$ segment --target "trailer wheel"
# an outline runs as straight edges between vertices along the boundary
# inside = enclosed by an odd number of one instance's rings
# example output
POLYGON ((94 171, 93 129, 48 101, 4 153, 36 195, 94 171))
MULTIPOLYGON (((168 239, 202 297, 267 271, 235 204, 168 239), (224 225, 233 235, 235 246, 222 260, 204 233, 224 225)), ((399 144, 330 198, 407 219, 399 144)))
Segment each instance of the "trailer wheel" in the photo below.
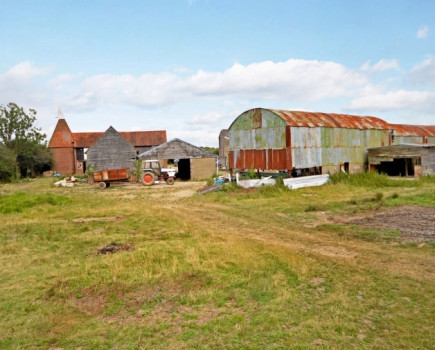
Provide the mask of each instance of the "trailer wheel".
POLYGON ((98 185, 100 189, 105 189, 107 186, 105 182, 100 182, 98 185))
POLYGON ((155 176, 153 172, 149 171, 143 173, 141 178, 142 182, 145 186, 150 186, 154 184, 155 180, 155 176))
POLYGON ((173 185, 175 181, 174 178, 170 177, 171 178, 168 178, 166 182, 167 182, 168 185, 173 185))

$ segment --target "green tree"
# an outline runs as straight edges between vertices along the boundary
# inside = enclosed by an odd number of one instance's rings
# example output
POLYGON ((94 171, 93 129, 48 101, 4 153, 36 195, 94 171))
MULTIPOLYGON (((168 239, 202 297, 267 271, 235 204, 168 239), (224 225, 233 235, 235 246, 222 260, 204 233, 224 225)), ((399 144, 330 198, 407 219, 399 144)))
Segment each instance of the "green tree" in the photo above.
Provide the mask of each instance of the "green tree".
MULTIPOLYGON (((0 146, 3 146, 13 152, 17 163, 16 174, 18 177, 24 170, 24 174, 32 173, 34 174, 38 172, 38 167, 41 168, 39 160, 44 152, 41 148, 47 148, 44 142, 46 135, 42 133, 40 128, 35 127, 37 110, 31 109, 27 112, 16 104, 11 102, 6 106, 0 105, 0 146), (39 164, 38 166, 34 167, 35 164, 39 164), (31 168, 26 167, 31 165, 31 168)), ((50 154, 45 151, 45 155, 50 154)))
POLYGON ((12 178, 13 178, 16 172, 17 164, 16 159, 16 155, 9 149, 3 146, 0 146, 0 181, 8 181, 12 178))

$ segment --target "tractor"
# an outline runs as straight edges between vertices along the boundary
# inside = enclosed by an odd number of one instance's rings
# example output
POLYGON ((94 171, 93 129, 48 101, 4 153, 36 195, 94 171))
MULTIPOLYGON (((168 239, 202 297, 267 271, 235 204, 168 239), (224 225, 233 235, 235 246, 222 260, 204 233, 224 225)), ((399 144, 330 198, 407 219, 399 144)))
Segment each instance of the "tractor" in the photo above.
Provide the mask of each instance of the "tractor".
POLYGON ((154 184, 161 183, 165 181, 169 185, 173 185, 175 180, 175 176, 176 170, 169 168, 161 168, 160 162, 157 160, 145 160, 143 169, 142 170, 141 179, 142 183, 146 186, 150 186, 154 184))

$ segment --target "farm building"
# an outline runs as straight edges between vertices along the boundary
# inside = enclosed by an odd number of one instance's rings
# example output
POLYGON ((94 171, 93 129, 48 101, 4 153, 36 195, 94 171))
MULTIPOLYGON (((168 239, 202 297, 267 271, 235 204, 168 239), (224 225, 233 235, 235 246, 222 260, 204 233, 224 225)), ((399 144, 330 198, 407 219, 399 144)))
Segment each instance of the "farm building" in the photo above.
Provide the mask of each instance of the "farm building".
MULTIPOLYGON (((103 132, 71 132, 71 131, 65 119, 61 118, 58 121, 48 146, 52 153, 54 159, 53 170, 62 174, 78 174, 83 173, 86 169, 86 164, 85 153, 87 149, 91 147, 103 136, 103 132)), ((160 131, 148 131, 126 132, 118 132, 122 137, 135 148, 136 153, 141 153, 153 147, 161 144, 167 141, 166 135, 166 131, 162 130, 160 131)))
POLYGON ((393 176, 410 176, 431 175, 435 175, 435 144, 403 144, 405 143, 373 148, 368 149, 368 161, 370 170, 373 170, 393 176))
POLYGON ((90 147, 86 153, 87 155, 87 164, 95 170, 122 168, 128 167, 132 169, 136 168, 134 165, 136 158, 136 149, 128 142, 111 126, 110 126, 106 132, 90 147))
POLYGON ((222 129, 219 135, 219 161, 222 168, 228 169, 229 167, 229 160, 228 156, 229 150, 229 130, 227 129, 222 129))
POLYGON ((178 160, 178 177, 185 180, 194 179, 202 179, 211 177, 216 170, 216 155, 201 148, 176 138, 159 146, 157 146, 139 155, 140 159, 149 160, 155 159, 162 160, 178 160))
POLYGON ((413 144, 418 144, 435 143, 435 126, 410 125, 400 124, 389 124, 392 131, 392 144, 400 144, 404 143, 413 144))
POLYGON ((352 173, 366 170, 367 164, 367 148, 390 145, 390 128, 388 123, 376 117, 361 117, 349 115, 276 110, 257 108, 246 111, 236 118, 229 128, 230 145, 229 158, 230 169, 251 169, 287 171, 289 175, 334 173, 341 170, 352 173))

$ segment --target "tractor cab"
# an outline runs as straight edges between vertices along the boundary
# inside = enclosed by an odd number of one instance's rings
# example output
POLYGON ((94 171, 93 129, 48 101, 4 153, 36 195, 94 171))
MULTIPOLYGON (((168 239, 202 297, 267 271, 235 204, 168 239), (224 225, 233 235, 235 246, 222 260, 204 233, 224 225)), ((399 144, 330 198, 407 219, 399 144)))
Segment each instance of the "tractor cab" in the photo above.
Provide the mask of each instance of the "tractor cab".
POLYGON ((159 161, 157 160, 145 160, 143 168, 143 171, 151 171, 158 175, 161 173, 161 166, 159 161))

